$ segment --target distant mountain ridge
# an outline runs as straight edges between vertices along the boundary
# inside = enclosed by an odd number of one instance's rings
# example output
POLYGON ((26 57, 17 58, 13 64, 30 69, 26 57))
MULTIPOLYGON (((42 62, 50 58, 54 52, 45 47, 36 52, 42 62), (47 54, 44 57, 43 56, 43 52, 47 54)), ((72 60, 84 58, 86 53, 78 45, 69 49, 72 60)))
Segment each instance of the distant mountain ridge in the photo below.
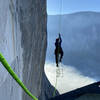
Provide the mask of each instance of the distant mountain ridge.
POLYGON ((69 15, 70 15, 83 14, 100 14, 100 12, 90 11, 78 11, 80 12, 75 12, 66 14, 62 14, 50 15, 48 13, 48 16, 58 16, 63 15, 61 16, 66 15, 64 16, 69 15))

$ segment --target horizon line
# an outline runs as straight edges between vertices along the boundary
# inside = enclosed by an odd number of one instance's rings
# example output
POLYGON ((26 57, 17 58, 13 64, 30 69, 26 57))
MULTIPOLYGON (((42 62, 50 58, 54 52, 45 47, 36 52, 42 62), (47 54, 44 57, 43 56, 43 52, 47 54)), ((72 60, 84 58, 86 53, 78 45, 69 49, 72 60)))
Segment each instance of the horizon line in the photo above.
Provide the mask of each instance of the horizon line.
POLYGON ((65 12, 61 14, 57 13, 53 14, 49 14, 47 11, 47 15, 66 15, 78 13, 89 13, 87 12, 96 13, 100 13, 100 11, 77 11, 75 12, 71 12, 69 13, 65 12))

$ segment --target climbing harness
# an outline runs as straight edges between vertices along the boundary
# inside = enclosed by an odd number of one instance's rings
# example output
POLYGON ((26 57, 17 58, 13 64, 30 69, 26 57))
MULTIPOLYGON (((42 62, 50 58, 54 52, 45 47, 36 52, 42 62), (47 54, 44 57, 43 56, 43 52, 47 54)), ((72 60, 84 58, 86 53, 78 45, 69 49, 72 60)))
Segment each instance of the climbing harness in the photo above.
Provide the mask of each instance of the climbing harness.
POLYGON ((61 59, 60 56, 59 51, 60 53, 60 48, 58 46, 58 49, 57 52, 58 50, 57 57, 58 62, 57 60, 58 63, 57 66, 58 64, 56 71, 56 77, 60 77, 63 76, 63 69, 61 68, 60 59, 61 59))
POLYGON ((34 96, 32 94, 26 87, 16 74, 10 66, 6 60, 0 52, 0 61, 2 64, 13 78, 19 85, 21 88, 22 86, 22 88, 25 92, 26 93, 34 100, 39 100, 34 96))

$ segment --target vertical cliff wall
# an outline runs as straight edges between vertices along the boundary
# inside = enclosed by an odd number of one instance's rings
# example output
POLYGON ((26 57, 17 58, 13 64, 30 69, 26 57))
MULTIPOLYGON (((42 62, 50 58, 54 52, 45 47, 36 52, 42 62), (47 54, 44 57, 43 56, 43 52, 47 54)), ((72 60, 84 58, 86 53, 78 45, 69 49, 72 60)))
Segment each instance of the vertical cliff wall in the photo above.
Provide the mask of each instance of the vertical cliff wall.
MULTIPOLYGON (((10 65, 11 65, 13 69, 17 74, 23 82, 32 93, 33 94, 41 100, 43 99, 44 100, 51 97, 54 89, 51 86, 49 82, 44 73, 44 68, 45 56, 47 43, 46 22, 47 24, 46 4, 46 0, 0 0, 0 15, 1 13, 0 20, 0 52, 2 52, 5 57, 10 65)), ((19 86, 7 72, 0 63, 0 100, 32 100, 19 86)))

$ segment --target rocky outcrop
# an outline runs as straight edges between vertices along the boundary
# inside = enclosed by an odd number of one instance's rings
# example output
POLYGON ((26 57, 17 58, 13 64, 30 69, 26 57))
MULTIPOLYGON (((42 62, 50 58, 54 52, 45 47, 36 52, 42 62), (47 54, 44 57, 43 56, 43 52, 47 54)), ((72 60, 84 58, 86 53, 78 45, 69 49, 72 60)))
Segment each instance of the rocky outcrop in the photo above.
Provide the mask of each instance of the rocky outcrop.
MULTIPOLYGON (((47 30, 46 25, 47 21, 46 6, 46 0, 20 0, 7 0, 9 1, 4 0, 0 0, 0 14, 1 12, 0 21, 1 26, 0 29, 0 50, 3 54, 13 69, 17 74, 26 86, 35 96, 39 98, 39 100, 44 100, 51 97, 54 90, 50 84, 48 80, 45 75, 44 70, 44 66, 46 50, 47 42, 47 30)), ((3 67, 4 66, 0 65, 2 66, 0 71, 1 71, 2 76, 0 76, 1 81, 0 88, 0 100, 32 100, 19 86, 7 72, 3 67)))
POLYGON ((92 84, 89 84, 89 85, 76 89, 71 91, 60 95, 50 99, 48 100, 95 100, 93 99, 98 100, 100 99, 100 90, 99 86, 100 82, 96 82, 92 84))

